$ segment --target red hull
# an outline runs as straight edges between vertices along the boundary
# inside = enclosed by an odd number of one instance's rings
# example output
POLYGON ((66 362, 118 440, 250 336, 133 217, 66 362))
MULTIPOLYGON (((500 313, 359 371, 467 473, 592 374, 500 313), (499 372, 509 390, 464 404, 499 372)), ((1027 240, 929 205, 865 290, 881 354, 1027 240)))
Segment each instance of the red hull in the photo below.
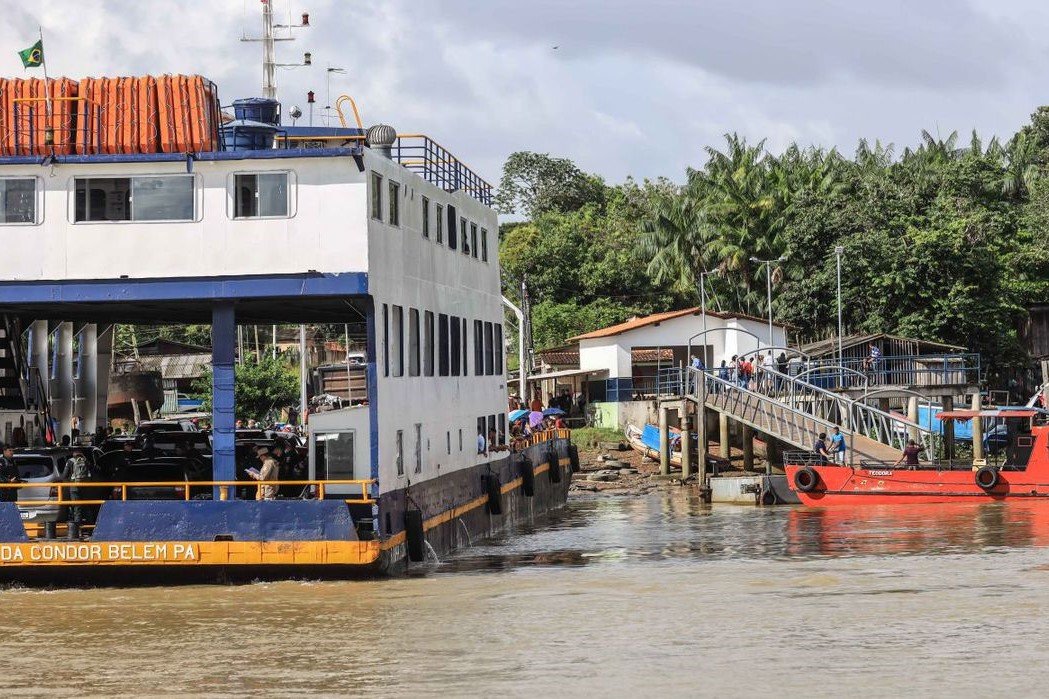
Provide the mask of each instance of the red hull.
POLYGON ((941 470, 934 468, 909 469, 891 466, 862 466, 789 464, 785 466, 788 483, 803 504, 811 506, 844 505, 927 504, 960 502, 990 502, 1008 499, 1049 499, 1049 426, 1034 426, 1029 436, 1024 436, 1031 449, 1027 465, 1021 469, 994 470, 997 482, 991 487, 980 487, 974 470, 941 470), (811 483, 811 473, 801 483, 812 487, 800 489, 796 474, 804 469, 809 469, 816 474, 815 483, 811 483))

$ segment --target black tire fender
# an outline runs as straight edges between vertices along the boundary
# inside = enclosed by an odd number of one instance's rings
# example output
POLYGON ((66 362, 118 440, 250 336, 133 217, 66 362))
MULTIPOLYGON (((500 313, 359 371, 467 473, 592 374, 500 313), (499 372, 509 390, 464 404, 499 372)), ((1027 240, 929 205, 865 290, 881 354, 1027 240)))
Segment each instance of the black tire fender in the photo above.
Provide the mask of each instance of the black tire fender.
POLYGON ((793 478, 795 489, 801 492, 810 492, 816 489, 820 482, 820 478, 817 472, 812 467, 806 466, 798 470, 795 474, 793 478))
POLYGON ((408 557, 411 562, 421 562, 425 560, 425 533, 424 533, 422 512, 419 509, 405 510, 405 521, 406 545, 408 557))
POLYGON ((547 452, 545 459, 548 465, 550 481, 553 483, 560 483, 562 479, 560 460, 556 451, 551 449, 551 450, 547 452))
POLYGON ((501 515, 503 511, 501 485, 498 475, 494 473, 490 473, 485 476, 486 481, 485 485, 487 493, 487 509, 490 515, 501 515))
POLYGON ((522 479, 522 492, 527 497, 533 497, 535 493, 535 470, 530 460, 526 458, 522 458, 517 466, 522 479))
POLYGON ((987 491, 994 489, 998 484, 1000 479, 998 470, 991 466, 984 466, 975 472, 974 479, 978 486, 987 491))

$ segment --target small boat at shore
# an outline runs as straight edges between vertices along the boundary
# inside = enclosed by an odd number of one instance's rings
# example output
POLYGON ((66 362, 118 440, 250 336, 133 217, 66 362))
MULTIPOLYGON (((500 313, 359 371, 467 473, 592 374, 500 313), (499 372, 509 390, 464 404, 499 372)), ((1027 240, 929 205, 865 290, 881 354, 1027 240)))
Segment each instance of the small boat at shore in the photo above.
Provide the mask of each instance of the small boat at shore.
MULTIPOLYGON (((648 458, 656 461, 660 460, 659 429, 657 425, 647 423, 642 430, 631 424, 629 424, 625 433, 628 444, 636 451, 648 458)), ((681 431, 677 428, 669 428, 671 445, 670 456, 670 464, 680 468, 682 463, 680 442, 681 438, 681 431)))
POLYGON ((867 505, 965 502, 1049 498, 1049 411, 1038 408, 1025 407, 984 410, 958 410, 938 413, 936 417, 942 420, 971 420, 975 418, 1001 420, 1006 427, 1002 435, 1001 463, 988 463, 986 459, 973 462, 934 462, 911 465, 883 462, 861 462, 857 465, 820 463, 813 453, 798 452, 786 455, 785 468, 789 485, 804 505, 867 505))

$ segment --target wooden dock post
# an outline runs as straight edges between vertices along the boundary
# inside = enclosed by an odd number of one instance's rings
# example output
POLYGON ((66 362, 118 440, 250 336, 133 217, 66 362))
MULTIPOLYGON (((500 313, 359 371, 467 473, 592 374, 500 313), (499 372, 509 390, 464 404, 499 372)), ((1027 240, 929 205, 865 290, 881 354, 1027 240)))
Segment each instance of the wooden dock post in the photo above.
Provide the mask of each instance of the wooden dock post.
POLYGON ((743 435, 743 454, 744 470, 751 473, 754 469, 754 429, 748 425, 744 424, 742 429, 743 435))
MULTIPOLYGON (((973 459, 975 463, 985 459, 983 439, 983 418, 978 416, 973 418, 972 424, 973 444, 973 459)), ((978 390, 972 394, 971 410, 979 412, 982 408, 981 396, 978 390)))
POLYGON ((683 399, 680 412, 681 446, 682 480, 687 479, 691 473, 692 459, 691 432, 691 418, 689 404, 689 400, 683 399))
MULTIPOLYGON (((955 453, 955 426, 953 420, 944 420, 942 423, 942 429, 944 448, 944 457, 949 461, 953 460, 955 453)), ((943 412, 954 410, 954 395, 946 395, 941 398, 943 412)), ((929 455, 931 459, 936 455, 929 455)))
MULTIPOLYGON (((910 396, 908 400, 907 417, 910 422, 915 423, 919 423, 919 400, 917 396, 910 396)), ((909 428, 909 438, 918 441, 918 433, 917 429, 912 427, 913 428, 909 428)), ((926 455, 926 458, 932 458, 933 455, 926 455)))
POLYGON ((724 459, 728 460, 731 456, 730 429, 729 416, 723 412, 719 414, 719 456, 724 459))
POLYGON ((663 405, 659 405, 658 412, 659 446, 660 460, 660 474, 666 476, 670 474, 670 446, 669 431, 668 408, 663 405))

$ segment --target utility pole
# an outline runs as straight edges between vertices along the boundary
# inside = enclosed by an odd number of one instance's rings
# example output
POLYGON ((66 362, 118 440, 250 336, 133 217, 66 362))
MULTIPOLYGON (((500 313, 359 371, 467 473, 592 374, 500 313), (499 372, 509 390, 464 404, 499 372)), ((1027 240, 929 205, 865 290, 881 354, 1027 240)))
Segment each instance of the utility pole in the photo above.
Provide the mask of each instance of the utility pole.
POLYGON ((526 275, 522 275, 521 288, 521 296, 523 304, 523 328, 526 350, 527 348, 529 370, 534 371, 535 367, 531 320, 531 307, 526 275))
MULTIPOLYGON (((841 261, 844 250, 843 246, 839 245, 833 249, 836 257, 837 293, 837 318, 838 330, 837 334, 838 364, 841 368, 843 361, 843 352, 842 345, 843 325, 841 285, 841 261)), ((839 371, 839 383, 840 381, 842 372, 839 371)))
POLYGON ((782 262, 786 260, 786 256, 781 256, 775 259, 763 260, 756 257, 751 257, 750 260, 755 263, 765 264, 766 268, 767 284, 768 322, 769 328, 769 347, 775 346, 774 338, 773 317, 771 285, 771 264, 775 262, 782 262))

